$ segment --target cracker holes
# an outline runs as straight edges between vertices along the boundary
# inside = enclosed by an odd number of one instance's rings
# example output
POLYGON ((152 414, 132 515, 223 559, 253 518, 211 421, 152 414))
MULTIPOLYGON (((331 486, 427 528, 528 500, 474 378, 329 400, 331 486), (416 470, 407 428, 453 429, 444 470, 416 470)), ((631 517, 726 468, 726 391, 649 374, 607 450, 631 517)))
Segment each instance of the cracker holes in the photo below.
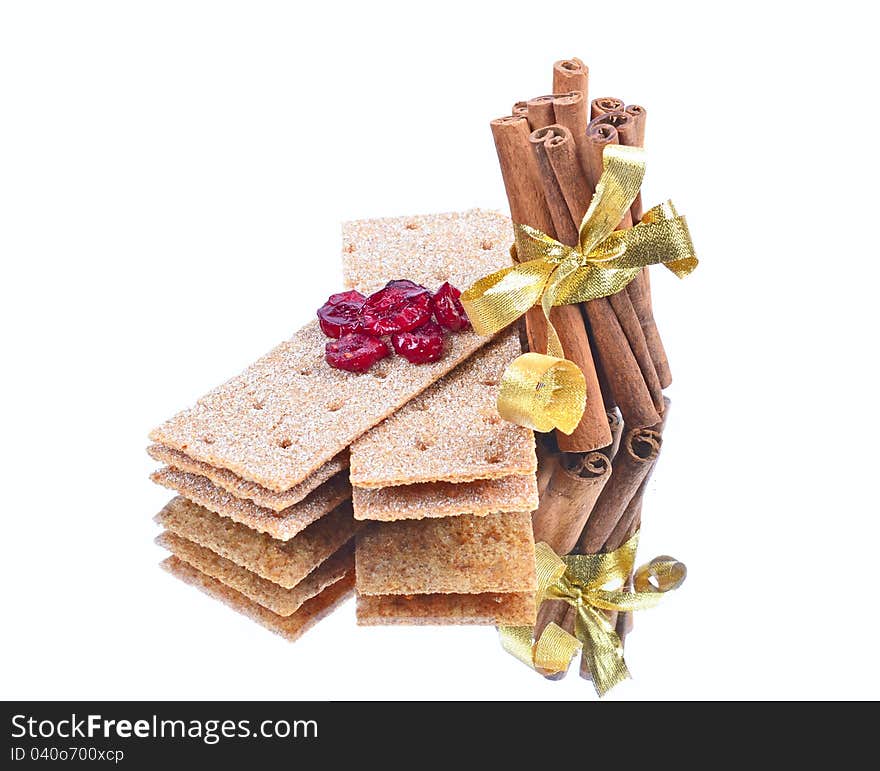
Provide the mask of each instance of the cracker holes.
POLYGON ((420 229, 420 225, 414 221, 409 221, 404 224, 405 229, 413 231, 420 229))
POLYGON ((380 367, 371 373, 373 377, 379 380, 383 380, 387 377, 389 373, 387 369, 380 367))
POLYGON ((255 410, 262 410, 265 405, 265 398, 255 399, 252 403, 252 408, 255 410))
POLYGON ((485 380, 481 380, 480 383, 481 385, 489 387, 494 387, 498 385, 498 379, 487 379, 485 380))
POLYGON ((494 448, 488 448, 485 453, 485 461, 490 464, 498 464, 502 462, 503 456, 501 452, 494 448))
POLYGON ((201 437, 202 442, 209 445, 215 443, 216 439, 213 435, 208 434, 201 437))
POLYGON ((425 401, 421 401, 413 404, 413 409, 424 412, 429 410, 429 405, 425 401))
POLYGON ((481 243, 481 249, 486 250, 490 250, 494 248, 494 244, 491 240, 485 239, 481 243))
POLYGON ((299 370, 298 374, 301 376, 305 377, 309 377, 313 372, 314 371, 310 368, 304 368, 299 370))
POLYGON ((343 408, 346 403, 344 399, 337 399, 327 403, 324 408, 329 412, 334 412, 338 411, 343 408))
POLYGON ((293 444, 292 438, 286 437, 282 437, 278 442, 278 446, 282 449, 289 449, 293 444))
POLYGON ((355 252, 356 248, 355 244, 351 243, 348 243, 344 248, 345 252, 350 254, 355 252))
POLYGON ((417 437, 415 444, 417 449, 422 452, 427 450, 435 444, 436 440, 434 437, 425 435, 417 437))

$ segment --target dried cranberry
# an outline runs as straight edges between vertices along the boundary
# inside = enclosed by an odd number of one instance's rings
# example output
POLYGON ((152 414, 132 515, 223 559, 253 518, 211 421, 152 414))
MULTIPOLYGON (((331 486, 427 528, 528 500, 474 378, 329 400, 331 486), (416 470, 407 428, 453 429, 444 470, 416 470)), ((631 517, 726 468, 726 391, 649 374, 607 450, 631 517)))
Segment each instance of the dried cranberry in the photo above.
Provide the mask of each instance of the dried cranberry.
POLYGON ((328 342, 325 347, 325 357, 328 364, 335 368, 353 372, 365 372, 376 362, 391 354, 387 345, 382 340, 363 333, 349 333, 336 340, 328 342))
POLYGON ((434 315, 441 326, 452 331, 460 331, 468 328, 470 324, 462 304, 459 299, 461 293, 458 289, 446 282, 433 295, 434 315))
POLYGON ((437 361, 441 358, 443 351, 443 331, 437 323, 431 321, 412 331, 394 333, 391 338, 394 350, 413 364, 419 364, 437 361))
POLYGON ((326 336, 336 338, 348 333, 360 331, 360 313, 366 298, 359 292, 352 290, 331 295, 325 303, 317 311, 320 327, 326 336))
POLYGON ((408 280, 397 280, 390 282, 382 289, 369 296, 364 303, 361 314, 362 330, 377 336, 413 330, 429 321, 432 314, 432 295, 425 287, 408 280))

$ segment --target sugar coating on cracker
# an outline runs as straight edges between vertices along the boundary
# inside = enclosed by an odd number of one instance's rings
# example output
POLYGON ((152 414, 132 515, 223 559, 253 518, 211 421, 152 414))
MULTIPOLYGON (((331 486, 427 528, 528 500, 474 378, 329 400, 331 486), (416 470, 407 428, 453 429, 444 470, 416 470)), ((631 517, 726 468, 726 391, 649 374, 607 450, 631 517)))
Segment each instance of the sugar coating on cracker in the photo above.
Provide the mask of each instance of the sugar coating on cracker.
POLYGON ((354 540, 344 546, 317 567, 297 585, 290 590, 269 581, 204 547, 165 530, 156 539, 156 543, 169 551, 184 562, 246 596, 251 600, 281 616, 289 616, 298 610, 304 602, 320 593, 323 589, 339 580, 354 567, 354 540))
POLYGON ((365 595, 509 592, 533 592, 536 586, 534 548, 531 520, 529 513, 503 513, 478 517, 470 515, 432 519, 369 523, 359 532, 356 549, 357 592, 365 595))
POLYGON ((354 577, 351 572, 326 588, 319 594, 305 602, 296 612, 289 616, 281 616, 272 612, 249 599, 242 594, 194 568, 176 557, 172 556, 160 563, 162 568, 177 578, 199 589, 233 609, 292 642, 344 602, 353 593, 354 577))
POLYGON ((319 565, 327 559, 354 535, 358 524, 353 520, 350 502, 346 502, 308 527, 290 541, 281 541, 220 516, 182 497, 171 500, 155 518, 158 523, 176 535, 194 542, 247 569, 267 580, 289 589, 294 587, 319 565))
POLYGON ((496 406, 500 380, 507 365, 521 353, 517 330, 508 330, 444 378, 352 444, 350 451, 350 479, 354 487, 374 488, 433 481, 467 482, 479 479, 495 479, 515 474, 534 474, 537 465, 533 431, 502 419, 496 406))
POLYGON ((405 278, 434 289, 447 281, 462 290, 481 277, 510 264, 510 246, 514 238, 510 218, 495 211, 474 209, 460 212, 349 221, 343 224, 343 269, 346 285, 367 293, 382 287, 391 279, 405 278))
POLYGON ((466 514, 478 516, 504 512, 533 511, 539 506, 537 481, 534 474, 509 476, 498 479, 459 483, 439 482, 418 483, 371 490, 356 487, 352 489, 352 499, 355 518, 361 520, 388 521, 445 517, 466 514))
POLYGON ((311 493, 302 501, 280 512, 258 506, 251 501, 235 497, 206 478, 170 467, 165 467, 153 473, 150 478, 157 483, 220 515, 279 540, 289 540, 311 524, 331 511, 350 496, 350 486, 346 474, 342 472, 311 493))
MULTIPOLYGON (((365 373, 351 373, 331 368, 323 358, 327 339, 313 321, 251 366, 151 432, 151 440, 184 453, 195 460, 226 470, 275 492, 283 492, 300 483, 356 439, 444 375, 488 341, 471 330, 447 336, 441 360, 416 366, 397 355, 380 361, 365 373)), ((410 278, 435 289, 449 277, 464 284, 464 270, 474 276, 509 265, 510 222, 504 215, 476 210, 464 213, 363 221, 346 224, 344 254, 348 281, 362 287, 379 285, 396 278, 410 278)))
POLYGON ((194 459, 182 452, 160 444, 154 444, 147 448, 147 452, 153 459, 183 471, 205 477, 214 484, 237 498, 250 500, 259 506, 279 512, 299 502, 325 482, 348 467, 348 452, 344 451, 336 456, 289 490, 281 492, 274 492, 255 483, 242 479, 227 469, 218 468, 194 459))
POLYGON ((535 593, 485 593, 481 594, 457 594, 357 596, 357 624, 364 625, 534 625, 536 614, 535 593))

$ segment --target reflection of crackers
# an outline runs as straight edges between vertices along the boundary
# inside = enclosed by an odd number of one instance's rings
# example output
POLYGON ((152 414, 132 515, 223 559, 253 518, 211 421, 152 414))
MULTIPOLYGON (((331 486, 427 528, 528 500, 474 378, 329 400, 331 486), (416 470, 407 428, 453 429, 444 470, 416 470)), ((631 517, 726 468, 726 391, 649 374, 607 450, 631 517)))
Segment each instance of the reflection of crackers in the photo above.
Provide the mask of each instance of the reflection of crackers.
POLYGON ((436 482, 406 485, 370 490, 354 487, 352 492, 355 519, 387 521, 455 516, 463 514, 484 515, 504 512, 533 511, 538 507, 538 493, 535 475, 514 475, 495 480, 481 480, 465 483, 436 482))
POLYGON ((438 481, 467 482, 479 479, 495 479, 516 474, 534 474, 537 465, 533 431, 503 420, 496 408, 499 381, 506 366, 521 353, 517 330, 506 332, 439 382, 352 444, 350 460, 350 480, 355 487, 378 488, 397 485, 438 481))
POLYGON ((251 501, 237 498, 211 482, 207 478, 166 467, 155 472, 150 476, 153 481, 176 492, 211 511, 262 533, 266 533, 279 540, 289 540, 305 528, 331 511, 350 496, 350 487, 345 473, 341 473, 314 491, 302 501, 280 512, 260 507, 251 501))
POLYGON ((169 551, 182 561, 244 595, 251 600, 281 616, 289 616, 298 610, 304 602, 320 593, 323 589, 339 580, 354 567, 353 541, 342 548, 322 563, 292 589, 286 589, 262 578, 250 571, 191 541, 165 531, 156 538, 156 543, 169 551))
POLYGON ((296 640, 306 631, 336 608, 352 593, 354 578, 351 573, 326 588, 319 594, 305 602, 296 612, 289 616, 280 616, 250 600, 242 594, 201 572, 172 555, 162 562, 161 566, 176 577, 200 589, 204 592, 290 641, 296 640))
POLYGON ((534 548, 530 515, 526 513, 505 513, 481 517, 465 516, 369 524, 361 531, 357 540, 356 555, 357 588, 359 593, 368 595, 461 593, 466 594, 497 593, 533 593, 536 586, 534 548))
POLYGON ((193 459, 184 453, 159 444, 153 444, 146 450, 152 458, 182 471, 204 477, 216 485, 238 498, 251 500, 259 506, 280 512, 305 498, 310 493, 336 474, 348 467, 348 452, 341 453, 325 464, 297 485, 286 491, 278 493, 267 489, 255 483, 242 479, 227 469, 217 468, 210 465, 193 459))
MULTIPOLYGON (((443 376, 488 341, 471 330, 447 336, 444 355, 439 361, 415 366, 400 356, 389 357, 377 363, 366 373, 351 373, 331 368, 323 359, 327 339, 313 321, 237 376, 205 395, 194 405, 152 431, 150 439, 217 468, 223 468, 273 491, 283 492, 302 482, 356 439, 443 376)), ((475 211, 461 213, 349 223, 344 228, 346 280, 362 289, 374 289, 392 278, 408 278, 434 288, 448 279, 463 288, 474 278, 509 265, 510 221, 501 214, 475 211)))
POLYGON ((289 589, 294 587, 353 536, 357 525, 352 516, 350 503, 346 502, 305 529, 290 541, 280 541, 213 513, 181 497, 171 500, 155 518, 158 523, 174 534, 200 545, 276 584, 289 589))
POLYGON ((418 625, 445 624, 533 625, 536 619, 535 593, 479 594, 387 595, 381 596, 357 595, 357 622, 361 625, 418 625))

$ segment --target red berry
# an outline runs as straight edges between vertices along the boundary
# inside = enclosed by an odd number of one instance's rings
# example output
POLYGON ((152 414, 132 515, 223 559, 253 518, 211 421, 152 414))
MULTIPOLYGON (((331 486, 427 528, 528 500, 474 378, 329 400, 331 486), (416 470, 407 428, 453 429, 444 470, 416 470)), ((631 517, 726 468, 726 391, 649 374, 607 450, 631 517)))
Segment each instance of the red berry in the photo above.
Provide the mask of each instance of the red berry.
POLYGON ((325 359, 330 366, 335 368, 353 372, 365 372, 376 362, 391 354, 387 345, 382 340, 363 333, 349 333, 336 340, 329 341, 325 347, 325 359))
POLYGON ((443 351, 443 331, 437 323, 431 321, 414 330, 405 332, 399 332, 392 335, 391 339, 395 351, 412 363, 419 364, 437 361, 441 358, 443 351))
POLYGON ((424 287, 407 280, 390 281, 385 287, 369 296, 364 303, 361 314, 362 329, 368 333, 377 336, 413 330, 427 323, 431 318, 432 312, 431 293, 424 287))
POLYGON ((462 304, 459 299, 461 293, 458 289, 446 282, 437 291, 433 297, 434 313, 437 320, 441 326, 452 331, 460 331, 468 328, 470 324, 462 304))
POLYGON ((361 293, 353 290, 331 295, 325 303, 317 311, 320 326, 325 335, 332 338, 337 338, 348 333, 361 331, 360 322, 360 315, 365 299, 361 293))

